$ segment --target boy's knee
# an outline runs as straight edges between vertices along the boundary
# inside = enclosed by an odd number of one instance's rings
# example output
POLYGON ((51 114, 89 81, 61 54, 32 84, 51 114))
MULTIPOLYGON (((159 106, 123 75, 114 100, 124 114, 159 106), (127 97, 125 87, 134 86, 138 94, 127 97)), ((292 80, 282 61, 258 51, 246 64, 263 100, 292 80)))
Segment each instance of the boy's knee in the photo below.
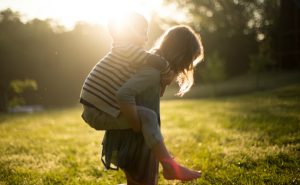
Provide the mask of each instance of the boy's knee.
POLYGON ((142 121, 145 119, 147 120, 145 121, 156 121, 158 120, 158 116, 157 116, 156 112, 153 111, 153 110, 146 108, 138 108, 138 113, 142 121))

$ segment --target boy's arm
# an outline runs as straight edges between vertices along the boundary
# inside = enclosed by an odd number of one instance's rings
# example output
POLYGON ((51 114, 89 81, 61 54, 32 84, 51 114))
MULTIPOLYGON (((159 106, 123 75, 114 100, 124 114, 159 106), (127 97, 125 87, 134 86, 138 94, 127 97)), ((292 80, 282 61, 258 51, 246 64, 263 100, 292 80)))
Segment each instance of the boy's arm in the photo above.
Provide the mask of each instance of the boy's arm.
POLYGON ((157 55, 148 53, 147 59, 145 61, 145 66, 153 67, 154 68, 160 71, 160 72, 162 76, 167 75, 171 71, 170 68, 169 62, 162 57, 161 57, 157 55))
POLYGON ((151 53, 150 53, 146 51, 141 48, 133 46, 134 49, 132 50, 134 51, 129 60, 130 60, 132 65, 139 67, 137 68, 146 67, 152 67, 160 71, 161 77, 161 83, 164 85, 169 85, 171 82, 173 78, 173 72, 170 68, 169 62, 161 56, 151 53))
POLYGON ((142 48, 134 46, 132 46, 132 50, 130 55, 129 53, 129 57, 128 60, 129 60, 131 65, 136 66, 139 68, 144 67, 152 67, 160 71, 161 73, 161 75, 165 75, 169 73, 170 69, 169 62, 162 57, 158 55, 150 53, 146 51, 142 48))
POLYGON ((136 106, 135 97, 144 90, 149 87, 154 85, 155 84, 160 85, 160 73, 157 69, 146 67, 148 68, 139 69, 136 75, 135 75, 130 79, 118 90, 117 94, 117 98, 119 102, 121 113, 123 113, 124 114, 133 130, 137 132, 141 130, 141 125, 138 113, 137 114, 136 106))

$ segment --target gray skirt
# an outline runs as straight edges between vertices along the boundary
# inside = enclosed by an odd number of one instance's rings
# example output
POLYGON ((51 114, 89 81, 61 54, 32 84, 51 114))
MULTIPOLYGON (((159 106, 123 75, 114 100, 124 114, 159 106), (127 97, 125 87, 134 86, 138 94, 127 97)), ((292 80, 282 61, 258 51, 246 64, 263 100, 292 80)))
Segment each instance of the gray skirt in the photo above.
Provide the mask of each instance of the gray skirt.
POLYGON ((116 130, 106 131, 102 144, 103 145, 102 152, 102 161, 107 169, 116 169, 120 168, 128 173, 135 181, 140 182, 146 182, 149 184, 156 184, 158 177, 158 161, 154 157, 152 152, 145 142, 142 134, 136 133, 129 129, 127 130, 116 130))

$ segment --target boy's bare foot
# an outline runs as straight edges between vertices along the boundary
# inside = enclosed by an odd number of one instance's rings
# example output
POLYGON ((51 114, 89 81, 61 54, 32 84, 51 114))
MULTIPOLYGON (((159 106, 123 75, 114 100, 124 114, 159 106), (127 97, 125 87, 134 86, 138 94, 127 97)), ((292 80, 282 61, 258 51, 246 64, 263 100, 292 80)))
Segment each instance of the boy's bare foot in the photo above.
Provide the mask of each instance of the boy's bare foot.
POLYGON ((165 179, 170 180, 174 180, 189 181, 194 180, 200 177, 201 177, 201 171, 193 171, 187 168, 182 166, 177 163, 171 158, 170 159, 166 159, 162 161, 161 160, 163 167, 163 175, 165 179))

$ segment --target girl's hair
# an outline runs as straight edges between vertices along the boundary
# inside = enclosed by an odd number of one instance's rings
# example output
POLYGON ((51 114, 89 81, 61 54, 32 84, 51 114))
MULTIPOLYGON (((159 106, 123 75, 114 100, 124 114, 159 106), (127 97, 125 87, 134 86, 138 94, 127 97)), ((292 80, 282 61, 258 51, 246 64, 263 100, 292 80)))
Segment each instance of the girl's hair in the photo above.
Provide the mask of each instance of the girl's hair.
POLYGON ((191 28, 187 26, 183 25, 179 25, 171 28, 165 32, 162 36, 158 41, 152 50, 155 53, 163 57, 169 62, 171 70, 173 70, 177 77, 176 80, 180 88, 177 95, 182 96, 189 91, 194 82, 193 71, 194 73, 194 68, 198 63, 202 61, 204 54, 203 48, 200 36, 191 28))

